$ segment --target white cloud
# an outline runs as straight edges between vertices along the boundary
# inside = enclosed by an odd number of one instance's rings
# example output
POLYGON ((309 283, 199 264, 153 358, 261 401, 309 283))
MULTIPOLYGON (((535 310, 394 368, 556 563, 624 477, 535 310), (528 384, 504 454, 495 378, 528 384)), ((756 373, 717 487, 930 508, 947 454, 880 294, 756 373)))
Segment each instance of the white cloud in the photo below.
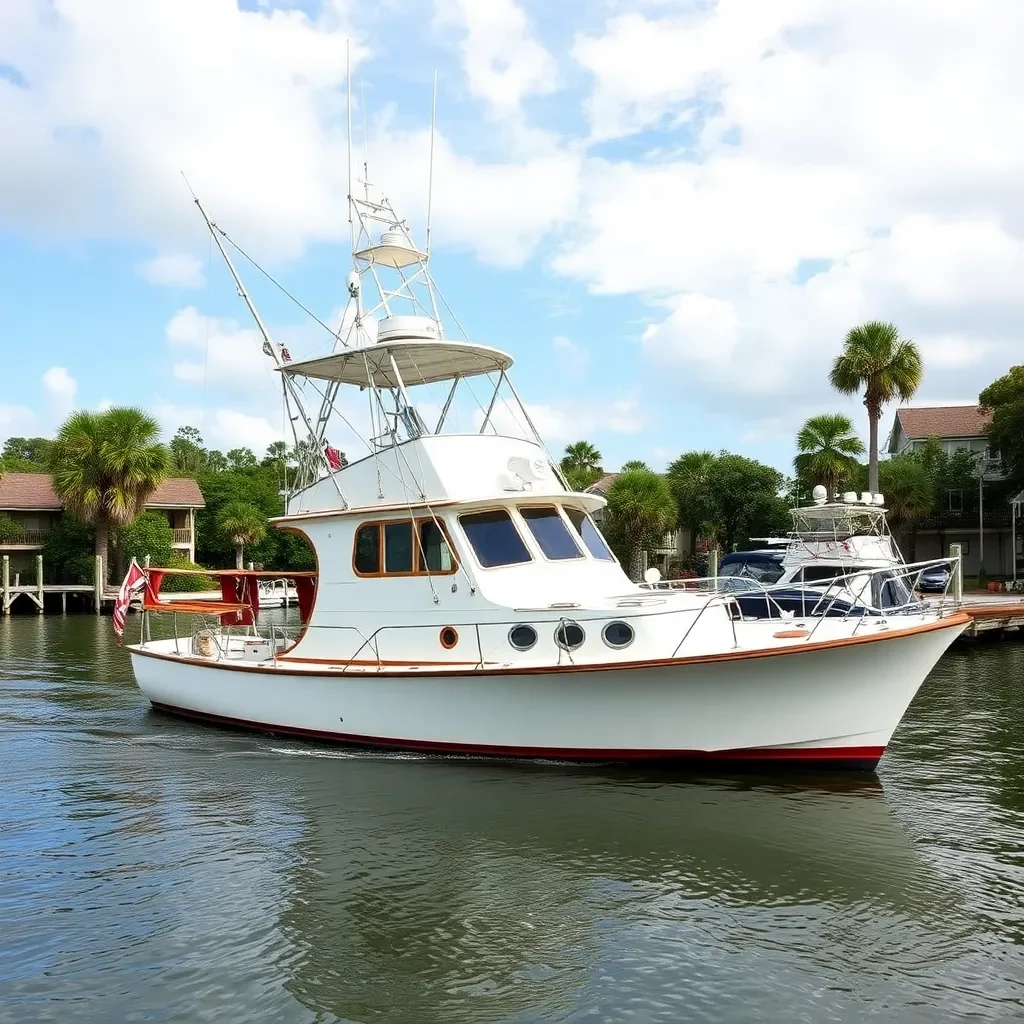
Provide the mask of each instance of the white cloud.
MULTIPOLYGON (((623 434, 637 434, 645 427, 637 396, 629 394, 610 400, 595 399, 586 401, 569 399, 556 405, 545 403, 526 403, 526 411, 543 440, 554 448, 561 444, 604 433, 623 434)), ((495 408, 491 418, 499 433, 511 436, 530 437, 529 429, 520 413, 509 404, 495 408)), ((482 421, 482 413, 477 411, 473 417, 477 429, 482 421)))
POLYGON ((525 96, 553 92, 557 83, 557 66, 552 54, 534 39, 524 11, 512 0, 437 0, 438 21, 457 25, 466 32, 459 47, 470 91, 487 102, 494 114, 505 115, 517 112, 525 96))
POLYGON ((42 382, 46 391, 51 410, 56 419, 62 420, 73 410, 77 388, 77 383, 64 366, 54 366, 45 371, 42 377, 42 382))
POLYGON ((267 445, 282 438, 281 429, 265 417, 248 414, 232 408, 216 408, 207 411, 195 406, 181 406, 161 400, 153 405, 153 412, 161 424, 165 436, 169 438, 183 425, 194 426, 201 430, 206 446, 224 451, 240 447, 248 447, 258 455, 264 453, 267 445))
POLYGON ((17 405, 0 405, 0 431, 5 436, 24 436, 30 434, 37 428, 38 418, 35 412, 28 407, 17 405))
MULTIPOLYGON (((104 4, 66 3, 53 9, 48 0, 26 0, 0 9, 0 62, 15 68, 26 89, 0 78, 0 219, 27 233, 63 237, 94 236, 145 240, 163 253, 142 270, 146 278, 193 288, 203 269, 181 253, 205 244, 205 229, 179 173, 184 171, 212 216, 263 263, 298 256, 312 243, 345 241, 348 236, 344 58, 350 30, 340 0, 325 0, 315 18, 296 8, 240 9, 234 0, 108 0, 104 4)), ((490 159, 462 154, 442 132, 436 138, 435 238, 468 248, 485 260, 514 266, 529 256, 544 233, 573 213, 580 159, 551 136, 517 121, 518 128, 494 128, 500 137, 490 159)), ((553 88, 553 60, 533 38, 523 14, 511 0, 474 4, 452 0, 450 14, 467 34, 465 54, 473 87, 496 111, 509 112, 525 97, 553 88)), ((382 114, 367 113, 371 178, 403 201, 403 214, 422 218, 427 160, 427 106, 413 124, 394 125, 394 109, 385 106, 382 114)), ((352 56, 358 69, 370 54, 367 46, 355 41, 352 56)), ((469 145, 482 152, 476 130, 469 145)))
POLYGON ((262 340, 256 328, 242 328, 233 319, 204 316, 192 305, 177 312, 167 325, 165 331, 172 353, 180 357, 173 364, 173 376, 184 383, 198 385, 212 385, 249 392, 255 385, 262 392, 280 391, 276 372, 270 369, 270 359, 262 353, 262 340))
POLYGON ((97 403, 96 410, 97 411, 102 413, 108 411, 114 407, 114 402, 108 398, 104 398, 97 403))
POLYGON ((1024 27, 1024 8, 1010 0, 983 0, 967 9, 951 0, 922 5, 912 0, 780 0, 769 5, 720 0, 708 4, 656 5, 609 20, 602 30, 577 37, 572 53, 593 78, 587 109, 592 139, 638 138, 648 151, 626 160, 621 146, 583 164, 581 208, 553 261, 553 269, 599 293, 637 296, 650 305, 654 321, 642 334, 641 350, 668 393, 683 380, 691 399, 720 411, 728 398, 730 417, 759 422, 758 436, 786 432, 805 414, 844 404, 827 386, 827 369, 849 327, 865 319, 892 319, 921 345, 927 369, 921 396, 975 393, 1016 359, 1017 327, 1024 308, 1024 205, 1018 185, 1024 162, 1024 110, 1017 101, 1024 75, 1014 41, 1024 27))
POLYGON ((141 276, 151 284, 192 288, 199 288, 205 283, 205 279, 201 262, 192 255, 185 253, 163 253, 141 264, 138 269, 141 276))

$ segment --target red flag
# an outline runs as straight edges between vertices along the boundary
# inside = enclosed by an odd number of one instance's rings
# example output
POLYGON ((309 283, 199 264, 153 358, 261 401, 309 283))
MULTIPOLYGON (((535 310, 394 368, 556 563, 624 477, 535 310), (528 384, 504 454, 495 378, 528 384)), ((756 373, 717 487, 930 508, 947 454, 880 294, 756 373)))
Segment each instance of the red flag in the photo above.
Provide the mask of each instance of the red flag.
POLYGON ((284 362, 291 362, 292 358, 287 348, 282 345, 281 351, 281 355, 284 362))
POLYGON ((133 596, 145 586, 147 577, 143 570, 133 558, 125 578, 120 587, 115 602, 113 612, 113 626, 115 634, 119 637, 123 636, 126 615, 128 607, 133 596))
POLYGON ((332 471, 337 471, 343 468, 340 453, 327 443, 325 450, 325 456, 332 471))

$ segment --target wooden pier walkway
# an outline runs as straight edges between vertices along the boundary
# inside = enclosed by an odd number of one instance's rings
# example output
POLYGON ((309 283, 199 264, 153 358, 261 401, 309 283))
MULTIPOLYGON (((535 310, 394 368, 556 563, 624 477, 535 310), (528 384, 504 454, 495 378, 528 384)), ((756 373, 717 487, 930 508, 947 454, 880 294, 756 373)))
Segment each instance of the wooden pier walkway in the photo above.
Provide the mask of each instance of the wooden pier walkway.
POLYGON ((15 574, 12 585, 9 555, 2 555, 2 575, 0 579, 0 611, 4 615, 10 615, 12 606, 17 599, 24 598, 34 605, 38 614, 44 614, 47 595, 60 595, 61 611, 66 614, 68 595, 83 595, 91 604, 96 614, 100 614, 104 601, 112 604, 116 594, 116 589, 102 586, 100 579, 100 560, 96 558, 96 566, 93 584, 47 584, 43 582, 43 555, 36 555, 35 583, 21 584, 19 574, 15 574))

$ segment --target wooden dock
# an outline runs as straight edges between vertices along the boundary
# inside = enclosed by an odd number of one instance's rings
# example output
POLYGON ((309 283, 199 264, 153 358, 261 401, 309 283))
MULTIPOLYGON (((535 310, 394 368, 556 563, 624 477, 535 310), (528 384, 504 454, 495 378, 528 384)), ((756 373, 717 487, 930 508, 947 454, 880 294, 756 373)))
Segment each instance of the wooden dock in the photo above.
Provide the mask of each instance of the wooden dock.
POLYGON ((97 556, 93 584, 47 584, 43 582, 43 555, 36 555, 35 583, 21 585, 19 575, 15 574, 13 585, 11 579, 9 555, 2 555, 2 576, 0 580, 0 609, 3 615, 10 615, 13 603, 21 598, 34 605, 37 614, 44 614, 47 595, 59 595, 62 614, 66 614, 68 595, 83 595, 90 602, 95 613, 99 614, 105 601, 112 603, 117 592, 103 586, 100 579, 100 561, 97 556))
POLYGON ((962 607, 972 618, 972 624, 968 626, 963 635, 968 638, 977 638, 986 634, 994 636, 1001 632, 1018 633, 1024 624, 1024 601, 993 597, 965 595, 962 601, 962 607))

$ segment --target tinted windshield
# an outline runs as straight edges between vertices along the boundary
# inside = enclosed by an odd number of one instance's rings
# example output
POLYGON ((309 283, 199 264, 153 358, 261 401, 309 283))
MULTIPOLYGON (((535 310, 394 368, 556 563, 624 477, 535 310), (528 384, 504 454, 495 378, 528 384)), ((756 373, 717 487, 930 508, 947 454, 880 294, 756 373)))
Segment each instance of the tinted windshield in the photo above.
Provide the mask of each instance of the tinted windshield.
POLYGON ((614 560, 614 557, 590 516, 582 510, 574 508, 565 508, 565 512, 590 553, 595 558, 605 560, 614 560))
POLYGON ((582 552, 554 506, 521 507, 519 511, 537 542, 542 552, 547 558, 557 560, 581 558, 582 552))
POLYGON ((531 557, 507 510, 493 510, 460 516, 459 521, 482 567, 491 567, 529 562, 531 557))

